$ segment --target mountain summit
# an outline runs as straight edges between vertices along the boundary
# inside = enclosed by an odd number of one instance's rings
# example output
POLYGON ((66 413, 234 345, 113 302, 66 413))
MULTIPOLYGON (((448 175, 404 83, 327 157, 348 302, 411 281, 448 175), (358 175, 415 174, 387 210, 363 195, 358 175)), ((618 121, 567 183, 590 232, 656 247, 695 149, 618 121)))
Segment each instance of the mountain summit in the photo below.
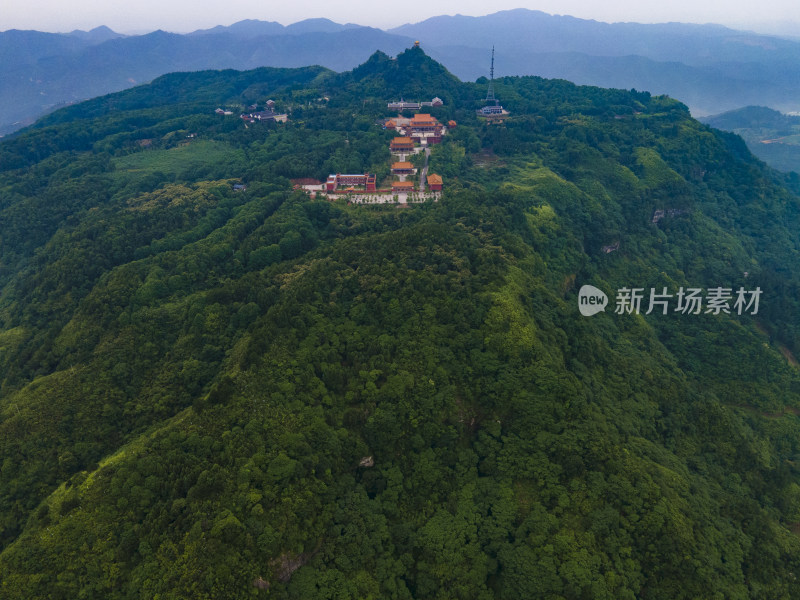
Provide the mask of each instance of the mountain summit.
POLYGON ((365 63, 348 73, 342 74, 342 81, 353 81, 369 89, 376 90, 383 90, 386 95, 393 97, 406 96, 410 98, 422 97, 431 90, 440 90, 439 94, 446 93, 454 93, 461 88, 461 82, 441 64, 433 59, 419 46, 413 46, 392 58, 382 52, 376 52, 365 63))

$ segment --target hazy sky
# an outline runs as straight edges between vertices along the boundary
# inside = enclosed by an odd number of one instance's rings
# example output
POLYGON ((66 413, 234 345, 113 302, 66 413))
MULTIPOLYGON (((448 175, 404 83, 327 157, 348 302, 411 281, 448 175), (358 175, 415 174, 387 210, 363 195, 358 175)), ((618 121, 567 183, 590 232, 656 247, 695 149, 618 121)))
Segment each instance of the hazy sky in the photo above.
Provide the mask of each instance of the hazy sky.
POLYGON ((619 21, 655 22, 676 21, 702 23, 713 22, 740 28, 800 36, 800 4, 795 0, 674 0, 659 2, 636 0, 543 0, 536 2, 497 0, 490 2, 471 0, 409 0, 393 3, 370 0, 328 1, 297 0, 286 2, 271 2, 267 0, 227 0, 219 2, 201 2, 185 0, 0 0, 0 31, 13 28, 49 31, 69 31, 73 29, 89 29, 103 24, 123 33, 138 33, 160 29, 178 32, 186 32, 221 24, 228 25, 244 18, 277 21, 285 25, 311 17, 325 17, 340 23, 349 22, 383 28, 388 28, 442 14, 482 15, 512 8, 526 8, 610 22, 619 21))

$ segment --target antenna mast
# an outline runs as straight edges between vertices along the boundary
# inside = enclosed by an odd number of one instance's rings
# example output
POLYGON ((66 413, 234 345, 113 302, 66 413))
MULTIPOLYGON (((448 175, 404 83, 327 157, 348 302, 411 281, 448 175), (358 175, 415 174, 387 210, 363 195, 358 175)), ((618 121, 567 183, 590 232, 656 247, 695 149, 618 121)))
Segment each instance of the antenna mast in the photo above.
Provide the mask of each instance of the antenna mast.
POLYGON ((493 80, 494 74, 494 54, 495 50, 493 45, 492 50, 492 54, 490 72, 490 81, 489 86, 487 91, 486 104, 493 102, 497 106, 498 102, 495 97, 494 92, 493 80))

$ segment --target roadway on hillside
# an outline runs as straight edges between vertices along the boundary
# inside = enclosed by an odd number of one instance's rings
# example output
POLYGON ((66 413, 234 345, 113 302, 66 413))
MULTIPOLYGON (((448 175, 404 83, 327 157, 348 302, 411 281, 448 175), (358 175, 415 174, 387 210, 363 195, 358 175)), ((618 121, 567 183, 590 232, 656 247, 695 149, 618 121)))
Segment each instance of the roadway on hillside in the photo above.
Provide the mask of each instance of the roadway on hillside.
POLYGON ((426 147, 424 151, 425 153, 425 158, 424 165, 421 171, 419 186, 419 192, 424 194, 425 190, 425 185, 427 174, 428 168, 428 164, 430 153, 430 148, 426 147))

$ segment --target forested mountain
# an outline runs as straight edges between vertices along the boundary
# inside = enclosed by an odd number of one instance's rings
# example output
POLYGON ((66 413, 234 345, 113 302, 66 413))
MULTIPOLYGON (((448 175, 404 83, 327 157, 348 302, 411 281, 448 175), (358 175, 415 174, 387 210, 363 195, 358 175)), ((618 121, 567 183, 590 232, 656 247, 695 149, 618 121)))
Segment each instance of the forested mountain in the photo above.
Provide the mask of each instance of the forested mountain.
POLYGON ((772 132, 776 135, 783 136, 790 135, 800 124, 800 117, 783 114, 776 110, 761 106, 749 106, 729 112, 703 118, 702 121, 716 128, 732 131, 743 129, 760 129, 772 132))
POLYGON ((768 106, 784 111, 800 111, 800 45, 798 41, 740 31, 716 25, 606 23, 518 8, 480 17, 442 16, 384 31, 352 24, 339 24, 326 19, 308 19, 285 27, 277 22, 249 19, 184 35, 162 32, 112 39, 116 34, 105 28, 65 36, 35 32, 0 32, 0 135, 10 133, 57 106, 136 85, 171 71, 229 68, 248 69, 264 66, 293 67, 317 64, 340 72, 363 63, 376 48, 392 56, 418 39, 431 55, 464 81, 487 75, 492 45, 497 47, 497 74, 512 76, 531 75, 566 79, 575 83, 649 91, 681 99, 697 115, 715 114, 748 105, 768 106), (30 46, 50 49, 31 56, 36 60, 20 60, 6 49, 22 50, 30 46), (43 47, 32 39, 38 35, 49 40, 43 47))
POLYGON ((786 114, 763 106, 750 106, 701 119, 704 123, 716 128, 736 133, 742 137, 753 154, 778 170, 800 172, 800 117, 786 114))
POLYGON ((0 598, 303 598, 580 599, 794 598, 800 596, 800 374, 793 354, 800 350, 800 183, 755 161, 740 138, 702 125, 675 99, 530 77, 502 78, 494 87, 511 115, 504 124, 489 124, 475 115, 487 85, 461 82, 415 47, 392 59, 379 52, 354 71, 339 74, 320 68, 182 73, 59 111, 0 147, 0 598), (446 100, 432 115, 458 124, 431 153, 431 168, 445 177, 441 201, 414 205, 357 205, 308 197, 289 180, 385 168, 391 134, 380 126, 388 101, 403 91, 446 100), (762 290, 758 311, 645 312, 615 312, 615 291, 634 287, 674 296, 685 288, 762 290), (213 112, 218 105, 247 105, 270 97, 289 122, 252 124, 213 112), (586 318, 579 313, 578 290, 589 283, 612 298, 606 311, 586 318))

